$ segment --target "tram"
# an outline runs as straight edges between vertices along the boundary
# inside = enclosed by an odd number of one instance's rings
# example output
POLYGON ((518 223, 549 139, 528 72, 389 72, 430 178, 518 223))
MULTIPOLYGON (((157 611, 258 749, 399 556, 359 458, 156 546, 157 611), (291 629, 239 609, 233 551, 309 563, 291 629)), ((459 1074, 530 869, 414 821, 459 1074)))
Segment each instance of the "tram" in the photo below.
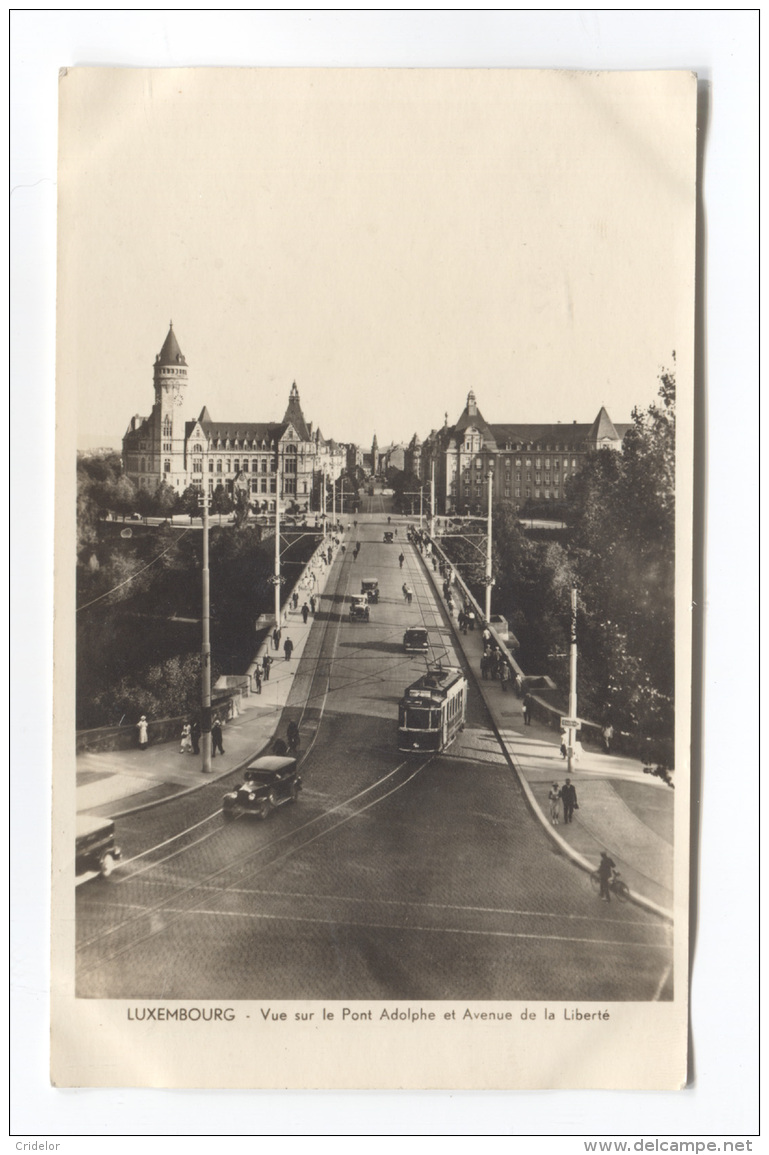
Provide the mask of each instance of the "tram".
POLYGON ((467 681, 460 668, 452 667, 437 667, 429 670, 417 681, 407 688, 399 704, 398 731, 398 749, 403 752, 443 751, 464 727, 467 697, 467 681))

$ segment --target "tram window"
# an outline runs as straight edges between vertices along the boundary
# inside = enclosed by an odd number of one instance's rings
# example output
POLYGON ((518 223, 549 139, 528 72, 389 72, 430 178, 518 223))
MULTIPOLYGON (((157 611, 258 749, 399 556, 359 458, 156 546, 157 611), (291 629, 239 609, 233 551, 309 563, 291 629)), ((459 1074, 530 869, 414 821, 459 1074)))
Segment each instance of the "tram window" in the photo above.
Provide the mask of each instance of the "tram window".
POLYGON ((431 711, 427 709, 422 709, 408 708, 406 726, 411 729, 420 729, 425 730, 430 728, 431 711))

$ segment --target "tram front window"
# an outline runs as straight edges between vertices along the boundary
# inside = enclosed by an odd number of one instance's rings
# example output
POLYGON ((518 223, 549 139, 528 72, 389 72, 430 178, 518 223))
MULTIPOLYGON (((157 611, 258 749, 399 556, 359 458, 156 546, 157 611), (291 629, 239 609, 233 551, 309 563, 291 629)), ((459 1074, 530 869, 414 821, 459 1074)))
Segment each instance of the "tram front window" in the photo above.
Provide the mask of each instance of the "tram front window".
POLYGON ((437 722, 433 716, 437 713, 428 709, 408 708, 405 712, 405 717, 404 726, 408 729, 426 730, 436 726, 437 722))

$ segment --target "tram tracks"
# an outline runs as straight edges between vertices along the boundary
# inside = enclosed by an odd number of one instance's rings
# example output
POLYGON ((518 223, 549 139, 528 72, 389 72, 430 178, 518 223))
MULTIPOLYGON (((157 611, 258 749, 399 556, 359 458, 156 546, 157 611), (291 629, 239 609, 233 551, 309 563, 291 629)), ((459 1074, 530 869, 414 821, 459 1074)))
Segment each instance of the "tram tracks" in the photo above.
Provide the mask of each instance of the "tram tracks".
POLYGON ((224 897, 230 889, 229 881, 243 884, 281 863, 378 805, 410 783, 432 760, 432 755, 415 765, 409 758, 373 783, 299 826, 266 842, 223 866, 180 886, 172 879, 164 878, 162 867, 178 857, 180 850, 121 880, 128 885, 152 869, 152 884, 171 887, 171 893, 137 910, 129 897, 124 904, 134 913, 78 944, 79 974, 83 975, 118 958, 170 929, 174 923, 193 911, 201 893, 208 893, 214 886, 224 897))

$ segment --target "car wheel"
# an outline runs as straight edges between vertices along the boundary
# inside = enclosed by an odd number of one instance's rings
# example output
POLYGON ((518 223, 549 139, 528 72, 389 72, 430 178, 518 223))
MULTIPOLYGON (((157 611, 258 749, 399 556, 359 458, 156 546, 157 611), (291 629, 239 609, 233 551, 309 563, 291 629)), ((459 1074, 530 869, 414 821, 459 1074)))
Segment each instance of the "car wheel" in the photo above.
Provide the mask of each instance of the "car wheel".
POLYGON ((102 859, 100 865, 100 870, 102 877, 109 877, 115 866, 115 860, 112 854, 106 853, 102 859))
POLYGON ((278 804, 278 799, 274 789, 268 793, 267 800, 270 808, 275 808, 278 804))
POLYGON ((266 799, 261 802, 258 812, 259 818, 264 821, 269 815, 271 811, 271 806, 269 801, 270 800, 266 799))

